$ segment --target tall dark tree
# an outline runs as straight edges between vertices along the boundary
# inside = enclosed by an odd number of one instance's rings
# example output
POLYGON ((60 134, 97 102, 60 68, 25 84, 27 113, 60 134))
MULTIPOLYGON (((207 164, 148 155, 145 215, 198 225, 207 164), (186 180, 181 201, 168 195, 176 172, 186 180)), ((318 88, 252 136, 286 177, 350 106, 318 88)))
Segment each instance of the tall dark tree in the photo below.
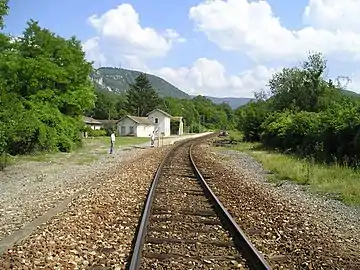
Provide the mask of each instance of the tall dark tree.
POLYGON ((115 93, 105 90, 101 90, 97 89, 96 96, 97 97, 94 108, 86 111, 86 115, 97 119, 108 120, 120 119, 122 116, 126 115, 125 106, 126 97, 122 94, 115 93))
POLYGON ((161 104, 161 100, 159 96, 150 83, 145 73, 141 73, 136 79, 134 84, 130 84, 130 87, 127 92, 127 96, 126 105, 127 111, 131 114, 144 117, 148 113, 154 109, 161 104))

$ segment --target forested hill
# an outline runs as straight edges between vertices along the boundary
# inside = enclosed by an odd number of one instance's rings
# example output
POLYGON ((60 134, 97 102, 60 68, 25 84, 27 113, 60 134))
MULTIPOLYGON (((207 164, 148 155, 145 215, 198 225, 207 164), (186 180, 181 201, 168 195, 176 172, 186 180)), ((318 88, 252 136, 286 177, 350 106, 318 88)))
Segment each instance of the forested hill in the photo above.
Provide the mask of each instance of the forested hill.
MULTIPOLYGON (((125 69, 119 68, 103 67, 96 70, 94 74, 92 74, 92 78, 95 83, 97 90, 106 90, 117 93, 121 93, 125 92, 128 88, 130 83, 134 83, 135 79, 140 73, 139 71, 125 69)), ((165 80, 155 75, 147 74, 149 80, 151 84, 161 97, 169 97, 185 99, 194 98, 165 80)), ((230 107, 234 109, 239 107, 247 103, 252 99, 246 98, 222 97, 224 98, 205 96, 209 99, 216 104, 220 104, 224 102, 229 104, 230 107)))
POLYGON ((246 104, 253 99, 249 98, 245 98, 227 97, 219 98, 221 97, 215 97, 207 96, 208 100, 209 99, 216 104, 227 103, 231 108, 235 109, 246 104))
MULTIPOLYGON (((94 71, 96 72, 91 76, 98 90, 105 90, 110 91, 116 93, 123 93, 129 88, 129 84, 135 83, 135 78, 139 76, 140 71, 131 70, 120 68, 102 67, 94 71)), ((161 97, 170 97, 184 99, 190 99, 194 97, 181 90, 167 81, 157 76, 150 74, 146 74, 151 84, 161 97)), ((209 99, 216 104, 227 103, 231 108, 235 109, 246 104, 251 100, 250 98, 222 97, 218 97, 204 96, 209 99)), ((359 95, 351 91, 343 90, 344 93, 355 97, 359 97, 359 95)))
MULTIPOLYGON (((98 89, 106 89, 113 92, 120 93, 125 92, 129 88, 129 84, 133 84, 135 82, 135 78, 141 75, 139 71, 130 70, 119 68, 115 68, 103 67, 96 70, 92 77, 98 89)), ((154 75, 146 74, 151 84, 161 97, 187 98, 191 98, 189 95, 163 79, 154 75)))

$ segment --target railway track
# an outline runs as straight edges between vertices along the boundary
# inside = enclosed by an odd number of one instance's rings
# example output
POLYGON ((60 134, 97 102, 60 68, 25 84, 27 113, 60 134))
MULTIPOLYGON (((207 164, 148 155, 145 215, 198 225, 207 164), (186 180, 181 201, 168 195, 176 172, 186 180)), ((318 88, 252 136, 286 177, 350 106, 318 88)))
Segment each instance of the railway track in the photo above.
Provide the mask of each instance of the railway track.
POLYGON ((193 144, 197 142, 193 140, 180 143, 173 148, 164 159, 159 167, 149 191, 139 226, 131 260, 127 266, 128 270, 147 269, 270 269, 270 267, 259 252, 253 247, 239 227, 211 190, 196 166, 191 155, 193 144))

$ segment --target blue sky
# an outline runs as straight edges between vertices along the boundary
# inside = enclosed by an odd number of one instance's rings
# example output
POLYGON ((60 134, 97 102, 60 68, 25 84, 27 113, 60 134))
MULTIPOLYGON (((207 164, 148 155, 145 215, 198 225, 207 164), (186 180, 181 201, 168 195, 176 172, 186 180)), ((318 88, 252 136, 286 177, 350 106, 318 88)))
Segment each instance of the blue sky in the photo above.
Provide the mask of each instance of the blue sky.
POLYGON ((244 0, 226 0, 204 1, 187 0, 177 1, 162 0, 102 1, 38 0, 10 1, 10 15, 6 18, 7 32, 20 36, 30 18, 39 21, 40 25, 64 37, 75 35, 82 41, 88 58, 94 61, 96 65, 119 66, 146 71, 163 77, 184 91, 193 94, 206 94, 216 96, 225 96, 250 97, 252 93, 266 87, 266 82, 274 72, 285 66, 291 65, 305 59, 309 50, 322 52, 329 61, 329 76, 346 75, 351 77, 352 81, 348 88, 356 91, 360 83, 358 72, 358 63, 360 52, 360 24, 357 19, 356 10, 360 10, 360 1, 352 0, 342 0, 342 5, 336 0, 299 0, 295 1, 281 0, 256 1, 244 0))

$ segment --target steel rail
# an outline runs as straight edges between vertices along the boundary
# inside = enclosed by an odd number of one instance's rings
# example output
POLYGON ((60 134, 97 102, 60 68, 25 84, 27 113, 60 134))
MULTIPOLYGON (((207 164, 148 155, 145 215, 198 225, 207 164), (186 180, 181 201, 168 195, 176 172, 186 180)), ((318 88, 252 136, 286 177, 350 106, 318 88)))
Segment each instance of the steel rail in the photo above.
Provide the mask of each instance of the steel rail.
POLYGON ((192 151, 194 144, 193 142, 190 147, 189 154, 191 164, 204 191, 206 195, 213 205, 220 219, 226 228, 230 233, 233 237, 234 242, 238 249, 242 251, 245 258, 250 265, 253 269, 262 270, 270 270, 271 268, 268 263, 260 253, 252 244, 248 239, 245 234, 240 228, 236 222, 229 213, 211 189, 204 178, 199 170, 196 165, 194 159, 192 155, 192 151))
POLYGON ((140 224, 138 228, 135 245, 134 246, 132 255, 131 260, 127 268, 129 270, 139 270, 141 263, 141 255, 146 234, 147 234, 147 229, 151 212, 151 207, 155 196, 155 192, 161 175, 165 164, 168 160, 172 153, 177 149, 183 145, 189 142, 189 140, 195 140, 193 139, 188 139, 183 141, 176 144, 165 156, 159 166, 157 170, 146 198, 146 202, 143 210, 140 224))
MULTIPOLYGON (((145 205, 142 214, 140 224, 137 231, 136 240, 133 249, 131 259, 126 269, 131 270, 138 270, 141 265, 141 256, 145 239, 147 233, 147 229, 151 212, 151 207, 155 196, 155 192, 165 164, 176 149, 193 140, 194 141, 191 145, 189 151, 189 157, 195 173, 206 195, 213 205, 226 229, 230 232, 234 239, 234 242, 238 249, 242 251, 245 258, 252 267, 254 269, 271 269, 268 264, 262 256, 250 242, 231 216, 218 199, 209 186, 195 164, 192 154, 192 150, 195 143, 199 138, 189 139, 178 143, 167 153, 158 167, 146 198, 145 205)), ((206 136, 202 136, 201 139, 213 136, 212 134, 206 136)))

